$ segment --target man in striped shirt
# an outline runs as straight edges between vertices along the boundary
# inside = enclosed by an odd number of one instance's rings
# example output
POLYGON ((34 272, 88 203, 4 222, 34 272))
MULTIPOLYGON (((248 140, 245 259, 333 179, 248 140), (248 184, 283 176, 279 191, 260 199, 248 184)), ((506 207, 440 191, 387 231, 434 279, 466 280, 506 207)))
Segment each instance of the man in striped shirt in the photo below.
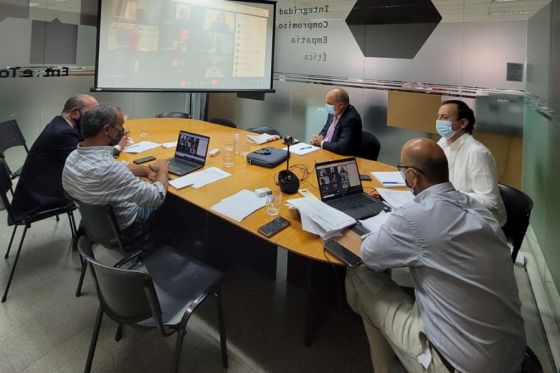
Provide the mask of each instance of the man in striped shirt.
POLYGON ((147 223, 148 219, 153 211, 163 204, 168 186, 168 162, 163 160, 157 161, 149 167, 129 164, 114 160, 112 147, 120 141, 124 134, 124 114, 121 109, 110 105, 100 105, 84 114, 81 124, 84 140, 67 158, 62 176, 63 189, 73 198, 88 204, 107 204, 111 205, 119 226, 126 250, 135 250, 144 241, 149 230, 147 223), (147 177, 151 182, 146 182, 138 177, 147 177))

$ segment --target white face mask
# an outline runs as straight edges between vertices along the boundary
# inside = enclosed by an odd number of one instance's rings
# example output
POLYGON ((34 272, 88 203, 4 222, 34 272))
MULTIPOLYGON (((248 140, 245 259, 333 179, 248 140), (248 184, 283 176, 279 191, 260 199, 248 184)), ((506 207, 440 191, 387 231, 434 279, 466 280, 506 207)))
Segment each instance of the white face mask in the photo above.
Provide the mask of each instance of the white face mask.
POLYGON ((329 115, 333 115, 334 117, 335 113, 335 110, 334 105, 331 105, 327 103, 325 104, 325 108, 327 112, 329 115))
POLYGON ((449 139, 455 135, 456 131, 453 131, 452 126, 452 122, 448 120, 443 120, 440 119, 436 120, 436 129, 438 133, 439 134, 446 139, 449 139))
POLYGON ((413 195, 417 195, 416 194, 414 190, 416 183, 416 182, 411 186, 409 186, 406 177, 406 173, 410 170, 415 170, 411 168, 407 168, 406 170, 399 170, 403 179, 404 180, 406 185, 409 189, 413 195))

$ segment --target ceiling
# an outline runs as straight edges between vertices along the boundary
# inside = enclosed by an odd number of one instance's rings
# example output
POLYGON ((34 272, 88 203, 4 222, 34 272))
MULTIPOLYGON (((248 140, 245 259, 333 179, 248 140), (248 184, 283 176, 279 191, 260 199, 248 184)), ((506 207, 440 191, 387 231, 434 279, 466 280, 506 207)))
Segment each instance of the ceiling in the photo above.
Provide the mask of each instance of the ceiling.
MULTIPOLYGON (((527 20, 552 0, 431 0, 443 18, 441 22, 463 22, 515 20, 527 20)), ((29 0, 32 7, 76 13, 82 12, 82 3, 84 3, 84 12, 87 14, 93 14, 96 12, 98 0, 29 0)), ((295 6, 299 7, 324 5, 325 1, 310 0, 304 1, 295 0, 295 6)), ((355 1, 344 0, 331 3, 332 10, 350 7, 355 1)), ((285 6, 282 0, 280 0, 278 6, 279 7, 285 6)))

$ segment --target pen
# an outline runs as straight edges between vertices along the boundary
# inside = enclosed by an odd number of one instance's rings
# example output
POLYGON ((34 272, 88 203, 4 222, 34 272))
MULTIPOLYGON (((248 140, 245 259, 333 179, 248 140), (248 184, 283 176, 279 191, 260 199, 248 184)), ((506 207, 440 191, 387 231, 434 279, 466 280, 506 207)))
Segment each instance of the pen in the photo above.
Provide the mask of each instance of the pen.
POLYGON ((309 149, 313 148, 311 147, 313 146, 307 146, 305 147, 301 147, 300 150, 309 149))
POLYGON ((403 184, 402 182, 392 181, 386 181, 382 182, 382 184, 403 184))

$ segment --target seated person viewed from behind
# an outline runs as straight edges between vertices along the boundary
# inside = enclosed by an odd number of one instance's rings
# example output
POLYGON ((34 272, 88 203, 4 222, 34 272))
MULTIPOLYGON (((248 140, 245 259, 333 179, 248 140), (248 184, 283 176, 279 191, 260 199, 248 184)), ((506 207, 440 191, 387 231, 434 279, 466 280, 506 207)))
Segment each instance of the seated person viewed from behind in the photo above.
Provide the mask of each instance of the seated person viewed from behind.
POLYGON ((461 100, 451 100, 443 103, 438 112, 438 119, 436 123, 437 132, 443 137, 437 142, 444 151, 449 163, 449 178, 456 189, 471 196, 479 201, 493 213, 501 226, 505 225, 507 218, 505 208, 499 192, 495 161, 490 151, 482 144, 472 137, 475 121, 474 112, 461 100))
POLYGON ((65 191, 73 198, 89 204, 107 204, 111 205, 121 231, 126 250, 137 250, 145 241, 150 229, 148 221, 153 211, 163 204, 168 186, 168 161, 157 161, 148 167, 129 164, 113 159, 113 146, 119 142, 124 134, 124 115, 121 109, 110 105, 101 105, 92 109, 85 114, 82 121, 82 132, 84 139, 68 157, 62 175, 62 183, 65 191), (139 176, 148 177, 153 183, 141 180, 139 176))
POLYGON ((348 94, 343 88, 335 88, 327 93, 325 100, 325 105, 328 115, 326 123, 319 134, 311 137, 311 143, 322 148, 339 154, 348 155, 354 155, 358 153, 361 145, 362 121, 360 115, 354 107, 350 103, 348 94))
POLYGON ((388 372, 395 353, 408 372, 495 372, 520 373, 526 342, 520 302, 509 251, 504 234, 492 214, 473 198, 456 190, 448 180, 448 166, 443 150, 433 141, 426 138, 409 140, 402 149, 399 169, 415 196, 414 201, 395 210, 384 224, 364 238, 360 248, 354 247, 367 266, 349 269, 346 278, 347 300, 352 309, 362 316, 376 373, 388 372), (393 282, 386 270, 398 267, 409 267, 415 286, 415 299, 393 282))
POLYGON ((80 140, 80 124, 82 116, 90 109, 98 105, 97 99, 88 95, 79 95, 68 99, 65 104, 61 115, 56 116, 45 127, 33 144, 24 163, 21 176, 16 187, 13 200, 13 207, 17 216, 28 216, 44 210, 63 206, 69 202, 64 195, 61 180, 62 171, 67 157, 77 146, 80 140))

